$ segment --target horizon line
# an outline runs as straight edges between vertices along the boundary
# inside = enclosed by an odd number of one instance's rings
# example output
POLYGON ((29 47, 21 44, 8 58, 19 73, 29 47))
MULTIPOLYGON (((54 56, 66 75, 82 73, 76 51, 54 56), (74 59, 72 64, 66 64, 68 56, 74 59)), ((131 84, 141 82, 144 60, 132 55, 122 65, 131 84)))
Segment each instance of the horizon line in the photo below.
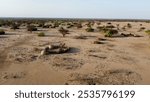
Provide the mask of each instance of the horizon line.
POLYGON ((106 21, 110 20, 113 21, 117 20, 122 21, 123 20, 128 21, 126 20, 133 21, 150 21, 150 19, 145 19, 135 18, 137 19, 133 18, 80 18, 76 17, 72 18, 62 17, 0 17, 0 19, 48 19, 52 20, 56 19, 57 20, 101 20, 105 21, 106 19, 106 21))

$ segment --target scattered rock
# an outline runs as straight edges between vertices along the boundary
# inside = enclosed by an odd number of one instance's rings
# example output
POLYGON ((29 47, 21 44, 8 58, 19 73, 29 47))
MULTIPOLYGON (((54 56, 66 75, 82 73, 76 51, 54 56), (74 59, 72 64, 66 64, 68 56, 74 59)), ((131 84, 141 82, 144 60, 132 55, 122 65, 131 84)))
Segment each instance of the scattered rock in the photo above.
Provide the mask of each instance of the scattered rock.
POLYGON ((133 34, 129 33, 131 34, 127 34, 121 33, 121 36, 126 37, 141 37, 143 36, 133 34))
POLYGON ((41 51, 41 55, 45 55, 54 54, 59 54, 68 52, 68 51, 71 49, 64 44, 66 43, 61 43, 57 45, 49 45, 49 47, 45 47, 44 50, 41 51))
POLYGON ((49 47, 45 47, 44 50, 41 51, 41 55, 48 55, 49 53, 50 48, 49 47))

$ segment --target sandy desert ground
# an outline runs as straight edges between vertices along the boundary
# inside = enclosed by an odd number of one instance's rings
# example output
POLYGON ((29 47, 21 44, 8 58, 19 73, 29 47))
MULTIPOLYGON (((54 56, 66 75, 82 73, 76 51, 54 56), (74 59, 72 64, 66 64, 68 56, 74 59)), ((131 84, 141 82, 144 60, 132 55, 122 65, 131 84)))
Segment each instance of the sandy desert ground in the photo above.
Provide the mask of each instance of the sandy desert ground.
MULTIPOLYGON (((5 35, 0 35, 0 84, 3 85, 75 85, 110 85, 123 85, 125 84, 130 85, 135 85, 139 84, 150 85, 150 38, 144 31, 150 29, 150 23, 142 22, 110 22, 114 25, 119 24, 120 28, 119 33, 123 33, 127 34, 132 33, 141 37, 135 37, 131 36, 127 37, 105 37, 104 34, 96 30, 97 24, 94 25, 95 31, 93 32, 86 32, 85 27, 78 29, 74 27, 68 29, 70 34, 68 34, 64 37, 58 32, 58 28, 38 28, 39 31, 31 32, 27 31, 25 27, 15 30, 13 30, 8 27, 0 27, 0 29, 4 29, 6 33, 5 35), (59 54, 40 55, 42 49, 54 43, 65 43, 70 49, 67 53, 59 54), (121 28, 128 23, 132 24, 132 28, 127 28, 125 32, 121 28), (47 35, 43 37, 37 36, 37 32, 43 32, 47 35), (141 26, 146 28, 145 30, 138 32, 141 26), (100 41, 100 44, 95 44, 94 41, 100 41), (82 36, 84 38, 79 38, 82 36)), ((108 22, 102 22, 101 25, 107 25, 108 22)))

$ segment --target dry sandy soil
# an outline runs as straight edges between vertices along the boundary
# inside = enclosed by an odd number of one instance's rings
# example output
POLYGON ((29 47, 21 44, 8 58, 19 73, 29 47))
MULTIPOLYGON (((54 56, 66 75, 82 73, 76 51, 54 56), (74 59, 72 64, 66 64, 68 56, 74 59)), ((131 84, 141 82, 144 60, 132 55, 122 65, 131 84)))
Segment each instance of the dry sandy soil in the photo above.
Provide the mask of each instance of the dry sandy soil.
MULTIPOLYGON (((122 37, 106 38, 101 33, 96 31, 94 32, 86 32, 84 27, 80 29, 74 28, 69 28, 70 33, 64 37, 59 33, 57 28, 55 29, 40 29, 47 35, 44 37, 38 37, 36 32, 31 33, 26 31, 26 29, 12 30, 8 28, 2 28, 6 30, 6 35, 0 35, 0 84, 9 85, 36 85, 60 85, 69 84, 96 85, 101 85, 109 84, 107 85, 117 84, 121 85, 126 84, 132 84, 130 85, 139 84, 150 84, 150 39, 144 31, 138 32, 139 28, 141 27, 140 24, 148 30, 150 27, 150 23, 140 22, 130 22, 132 24, 132 28, 128 29, 125 31, 120 31, 118 32, 137 34, 142 36, 140 37, 122 37), (40 56, 41 49, 51 44, 61 42, 66 43, 67 46, 72 49, 67 53, 61 54, 53 54, 42 56, 40 56), (93 42, 99 38, 105 38, 104 42, 101 44, 94 44, 93 42), (78 39, 74 37, 83 35, 86 39, 78 39)), ((127 24, 128 22, 112 22, 113 26, 119 23, 121 27, 127 24)), ((102 25, 104 25, 108 22, 103 22, 102 25)))

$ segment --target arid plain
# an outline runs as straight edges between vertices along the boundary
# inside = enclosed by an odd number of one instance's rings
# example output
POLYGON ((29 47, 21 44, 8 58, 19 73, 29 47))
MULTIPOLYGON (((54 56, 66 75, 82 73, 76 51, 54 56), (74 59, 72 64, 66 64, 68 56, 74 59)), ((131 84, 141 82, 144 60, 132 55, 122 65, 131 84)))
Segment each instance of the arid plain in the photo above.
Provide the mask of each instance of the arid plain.
POLYGON ((5 24, 1 25, 0 29, 6 33, 4 34, 0 34, 0 84, 5 85, 125 85, 144 85, 150 85, 150 36, 148 31, 150 30, 150 23, 138 21, 134 22, 124 21, 90 21, 86 20, 82 21, 60 21, 62 20, 54 21, 44 21, 44 23, 36 20, 31 22, 25 21, 19 20, 21 21, 12 21, 11 24, 5 24), (37 29, 35 31, 30 29, 31 25, 37 29))

